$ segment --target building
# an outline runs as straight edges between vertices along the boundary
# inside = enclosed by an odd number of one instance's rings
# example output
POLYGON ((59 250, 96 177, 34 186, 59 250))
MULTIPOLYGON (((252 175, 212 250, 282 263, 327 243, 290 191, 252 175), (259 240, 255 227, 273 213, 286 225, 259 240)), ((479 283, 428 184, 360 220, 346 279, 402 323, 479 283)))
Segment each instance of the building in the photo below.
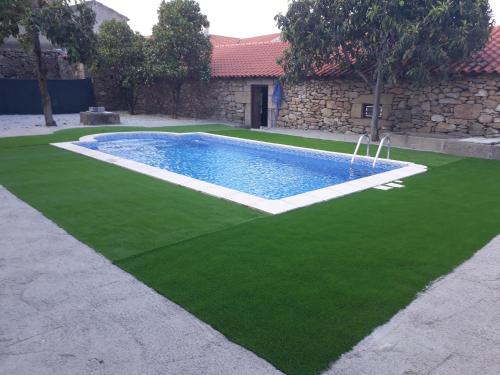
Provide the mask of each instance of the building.
POLYGON ((113 20, 128 22, 129 18, 120 13, 113 9, 99 2, 100 1, 91 0, 85 2, 87 6, 91 8, 95 12, 96 16, 96 22, 94 26, 94 32, 98 34, 100 26, 104 21, 113 20))
MULTIPOLYGON (((500 133, 500 27, 495 27, 486 47, 467 61, 458 63, 451 67, 453 74, 449 79, 422 87, 409 84, 386 88, 382 98, 382 128, 393 131, 431 133, 449 133, 479 135, 492 135, 500 133)), ((273 123, 274 109, 270 96, 274 85, 283 72, 276 61, 287 46, 279 38, 279 34, 239 40, 216 36, 212 37, 214 48, 212 65, 213 69, 213 89, 221 94, 215 115, 250 126, 268 125, 273 123), (267 123, 259 123, 254 114, 267 104, 268 110, 267 123), (268 100, 264 105, 258 103, 261 97, 268 100)), ((365 133, 368 129, 370 120, 367 111, 373 102, 371 91, 364 83, 336 66, 326 66, 316 77, 301 84, 284 86, 285 101, 277 119, 277 126, 281 127, 346 132, 365 133)))

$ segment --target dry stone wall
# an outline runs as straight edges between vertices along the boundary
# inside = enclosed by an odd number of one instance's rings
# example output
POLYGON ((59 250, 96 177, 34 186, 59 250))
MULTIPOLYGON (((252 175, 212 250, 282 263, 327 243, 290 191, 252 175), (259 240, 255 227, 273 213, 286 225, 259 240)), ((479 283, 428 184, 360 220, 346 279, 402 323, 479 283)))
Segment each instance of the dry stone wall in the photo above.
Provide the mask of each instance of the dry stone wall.
POLYGON ((427 133, 444 133, 492 136, 500 133, 500 75, 483 75, 456 77, 450 80, 441 81, 421 88, 410 86, 389 89, 388 91, 394 93, 392 124, 395 131, 413 131, 427 133))
MULTIPOLYGON (((410 133, 434 133, 454 135, 481 135, 492 136, 500 134, 500 74, 459 76, 446 80, 438 80, 431 85, 421 87, 409 84, 385 88, 381 101, 383 110, 380 125, 383 130, 410 133)), ((369 129, 370 118, 363 118, 363 105, 373 103, 371 91, 367 85, 357 79, 329 79, 327 80, 312 80, 299 84, 285 86, 285 101, 277 121, 277 126, 286 128, 309 129, 348 133, 366 133, 369 129)), ((182 90, 179 115, 189 117, 218 119, 248 125, 248 115, 250 107, 249 86, 257 81, 246 79, 213 79, 209 84, 187 83, 182 90)), ((142 88, 138 105, 140 111, 148 113, 171 113, 171 91, 168 85, 157 84, 152 86, 142 88)), ((95 81, 96 95, 99 104, 115 109, 126 109, 126 102, 118 100, 121 94, 111 79, 95 81)))
MULTIPOLYGON (((213 80, 209 83, 189 82, 183 85, 181 93, 180 107, 177 112, 179 116, 198 118, 212 118, 242 124, 245 120, 245 104, 238 100, 239 95, 243 92, 246 84, 245 80, 213 80)), ((145 113, 161 113, 170 114, 172 110, 172 92, 170 84, 158 83, 140 88, 137 106, 137 111, 145 113)), ((94 85, 97 104, 112 110, 127 109, 127 104, 124 92, 120 88, 118 83, 110 76, 94 77, 94 85)))
MULTIPOLYGON (((461 76, 437 82, 431 85, 421 87, 409 84, 386 88, 382 100, 383 114, 380 122, 382 129, 398 132, 438 133, 456 135, 479 135, 492 136, 500 134, 500 75, 493 74, 489 75, 461 76)), ((362 116, 362 104, 371 104, 373 100, 370 90, 362 81, 347 80, 312 80, 302 84, 285 87, 286 100, 278 121, 278 126, 289 128, 310 129, 349 133, 363 133, 368 131, 370 120, 362 116)))
MULTIPOLYGON (((36 79, 36 73, 34 69, 34 58, 21 49, 0 49, 0 78, 21 79, 36 79)), ((75 79, 75 73, 66 59, 57 51, 43 51, 43 56, 48 72, 48 79, 75 79)))

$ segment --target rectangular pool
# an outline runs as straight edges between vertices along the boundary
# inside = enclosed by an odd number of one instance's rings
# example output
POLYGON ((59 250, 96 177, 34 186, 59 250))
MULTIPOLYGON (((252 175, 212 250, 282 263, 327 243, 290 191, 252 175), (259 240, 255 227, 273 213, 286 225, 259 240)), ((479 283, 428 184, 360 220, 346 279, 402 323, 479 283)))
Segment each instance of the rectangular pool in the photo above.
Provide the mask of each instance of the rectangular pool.
POLYGON ((204 133, 129 132, 100 134, 83 137, 77 142, 56 143, 55 146, 85 155, 212 195, 239 203, 270 213, 280 213, 379 185, 425 171, 426 167, 410 163, 382 160, 378 161, 376 167, 372 167, 372 158, 358 157, 351 166, 350 155, 261 142, 204 133))

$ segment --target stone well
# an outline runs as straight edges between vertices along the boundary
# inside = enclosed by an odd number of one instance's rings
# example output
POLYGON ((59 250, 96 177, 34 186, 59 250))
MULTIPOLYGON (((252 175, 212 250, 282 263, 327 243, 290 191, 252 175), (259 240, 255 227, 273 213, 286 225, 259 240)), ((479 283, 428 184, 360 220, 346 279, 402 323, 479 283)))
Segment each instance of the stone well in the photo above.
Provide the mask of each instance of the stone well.
POLYGON ((106 111, 102 112, 96 112, 87 111, 83 112, 80 112, 80 122, 84 125, 101 125, 120 124, 120 117, 118 113, 110 112, 106 111))

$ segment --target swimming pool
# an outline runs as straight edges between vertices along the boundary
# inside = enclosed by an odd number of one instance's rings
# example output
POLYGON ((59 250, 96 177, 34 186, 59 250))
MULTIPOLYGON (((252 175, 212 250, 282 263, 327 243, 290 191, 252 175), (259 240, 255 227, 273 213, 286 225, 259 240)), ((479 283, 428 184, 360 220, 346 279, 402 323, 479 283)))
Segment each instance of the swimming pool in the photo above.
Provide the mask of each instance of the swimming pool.
POLYGON ((128 132, 100 134, 83 137, 77 142, 58 143, 53 145, 158 178, 265 211, 271 213, 280 213, 379 185, 425 171, 426 167, 410 163, 381 160, 372 168, 372 158, 360 157, 351 165, 350 155, 261 142, 205 133, 128 132))

